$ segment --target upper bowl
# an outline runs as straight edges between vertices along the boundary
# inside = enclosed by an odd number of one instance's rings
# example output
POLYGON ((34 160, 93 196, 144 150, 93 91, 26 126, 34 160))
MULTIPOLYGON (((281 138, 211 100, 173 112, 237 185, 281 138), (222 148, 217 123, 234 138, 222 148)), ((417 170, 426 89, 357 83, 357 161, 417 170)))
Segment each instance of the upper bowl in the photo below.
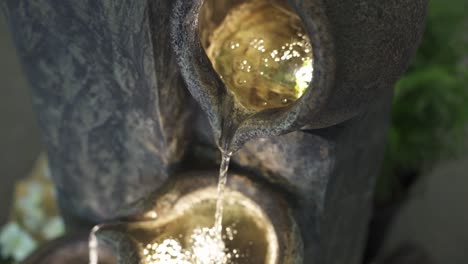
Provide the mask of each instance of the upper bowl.
POLYGON ((233 151, 249 139, 281 134, 302 128, 313 129, 331 126, 351 118, 366 109, 369 104, 381 97, 386 97, 390 100, 393 86, 405 69, 418 44, 424 28, 427 0, 403 1, 337 0, 256 0, 179 0, 173 12, 171 34, 178 63, 189 90, 207 114, 217 139, 221 142, 221 134, 228 134, 233 151), (253 74, 243 74, 249 70, 256 71, 257 76, 263 72, 264 64, 255 61, 263 56, 244 49, 241 53, 231 55, 232 59, 224 55, 232 47, 235 53, 244 46, 252 44, 261 50, 282 52, 274 47, 284 41, 279 34, 290 35, 291 42, 296 42, 290 28, 291 24, 300 24, 311 48, 309 54, 301 54, 305 60, 310 56, 310 67, 306 69, 307 63, 299 66, 295 72, 302 72, 308 86, 301 89, 292 89, 277 96, 273 94, 267 99, 259 90, 278 91, 278 84, 291 83, 291 78, 299 88, 300 78, 284 77, 289 73, 287 65, 273 73, 273 82, 258 82, 258 78, 250 78, 253 74), (290 23, 285 23, 281 16, 275 16, 272 5, 286 10, 285 17, 289 13, 290 23), (272 33, 277 33, 269 44, 263 46, 257 41, 271 37, 272 33), (220 48, 218 42, 226 45, 220 48), (246 60, 237 61, 244 56, 246 60))

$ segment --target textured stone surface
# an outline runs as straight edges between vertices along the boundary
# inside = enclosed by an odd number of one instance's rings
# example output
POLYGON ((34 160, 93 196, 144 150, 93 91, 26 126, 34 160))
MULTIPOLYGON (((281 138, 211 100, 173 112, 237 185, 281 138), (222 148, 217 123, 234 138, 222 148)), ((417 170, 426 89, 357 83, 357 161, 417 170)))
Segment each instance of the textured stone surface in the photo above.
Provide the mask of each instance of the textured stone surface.
POLYGON ((53 177, 57 187, 60 202, 65 211, 88 221, 99 221, 129 214, 129 205, 157 188, 166 180, 170 172, 170 167, 180 159, 185 149, 187 111, 190 107, 176 68, 168 40, 169 13, 171 1, 152 2, 123 0, 117 1, 70 1, 44 0, 32 1, 4 1, 4 9, 9 20, 15 43, 33 92, 33 102, 38 115, 51 165, 53 177))
POLYGON ((292 206, 296 211, 296 219, 299 224, 304 242, 304 263, 325 263, 330 264, 347 263, 351 264, 360 262, 367 231, 367 223, 372 202, 372 195, 375 179, 379 172, 385 140, 385 134, 389 120, 391 97, 391 90, 381 100, 374 102, 366 112, 345 123, 325 129, 300 131, 280 136, 248 142, 233 158, 233 162, 253 172, 253 174, 266 180, 290 195, 292 206))
POLYGON ((303 131, 299 131, 284 135, 250 141, 234 155, 233 161, 241 167, 250 171, 258 177, 265 178, 270 182, 280 186, 286 191, 311 202, 314 208, 323 208, 324 197, 328 180, 328 176, 331 172, 332 167, 334 163, 334 142, 326 140, 318 136, 303 131))
POLYGON ((336 66, 335 77, 335 82, 320 114, 314 119, 308 119, 307 126, 317 127, 337 123, 350 118, 366 108, 368 104, 386 95, 388 91, 392 90, 395 83, 406 69, 419 43, 424 31, 427 0, 397 0, 393 1, 381 0, 323 0, 328 20, 334 41, 336 66))
POLYGON ((391 90, 380 99, 374 102, 365 113, 344 124, 334 131, 326 131, 327 138, 335 142, 335 161, 333 170, 329 177, 329 184, 326 190, 325 204, 320 223, 320 249, 323 259, 323 263, 360 263, 367 234, 367 229, 372 202, 373 192, 376 178, 379 174, 381 161, 383 157, 386 133, 390 115, 391 90))

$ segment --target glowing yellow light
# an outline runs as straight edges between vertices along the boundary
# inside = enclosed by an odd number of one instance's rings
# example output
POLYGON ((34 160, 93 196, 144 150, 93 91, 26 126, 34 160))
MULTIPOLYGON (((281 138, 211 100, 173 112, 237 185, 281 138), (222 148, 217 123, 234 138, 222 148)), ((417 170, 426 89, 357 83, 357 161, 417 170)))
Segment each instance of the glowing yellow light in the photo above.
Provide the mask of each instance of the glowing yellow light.
POLYGON ((215 69, 222 79, 229 91, 240 105, 251 111, 259 111, 270 108, 284 107, 296 102, 309 86, 312 79, 313 58, 312 45, 300 18, 283 1, 271 0, 250 0, 230 10, 221 24, 212 32, 209 46, 205 49, 215 69))
POLYGON ((156 219, 158 215, 156 211, 150 211, 146 213, 146 216, 152 219, 156 219))
POLYGON ((192 241, 192 249, 195 263, 200 264, 209 264, 214 263, 225 264, 229 263, 229 259, 225 252, 225 245, 223 241, 218 239, 215 232, 214 228, 202 228, 200 229, 195 229, 195 230, 191 237, 192 241))
POLYGON ((155 243, 147 245, 143 252, 144 256, 145 263, 148 264, 164 263, 167 264, 192 264, 182 250, 182 247, 179 242, 173 239, 165 239, 161 244, 155 243))
POLYGON ((295 74, 296 82, 295 91, 296 89, 297 97, 301 97, 302 96, 309 86, 312 78, 313 72, 312 60, 308 59, 306 59, 303 64, 302 67, 297 70, 295 74))
MULTIPOLYGON (((184 249, 182 245, 178 240, 171 238, 166 239, 160 243, 153 243, 147 244, 143 251, 145 262, 145 264, 154 264, 158 263, 173 264, 230 264, 232 256, 238 257, 240 251, 234 249, 232 254, 228 252, 223 241, 217 238, 214 228, 205 228, 196 228, 191 235, 188 249, 184 249)), ((232 235, 230 235, 230 239, 233 240, 232 235)))
POLYGON ((218 235, 217 229, 213 227, 212 215, 216 209, 217 187, 211 187, 180 198, 173 208, 173 215, 167 215, 160 213, 157 220, 145 228, 150 228, 151 236, 155 235, 153 240, 148 243, 146 234, 139 240, 142 230, 138 229, 138 234, 135 234, 135 239, 143 243, 141 246, 142 264, 154 264, 158 263, 171 264, 217 264, 262 263, 269 264, 278 263, 278 240, 273 226, 259 206, 239 193, 233 192, 228 192, 225 199, 226 208, 223 226, 222 239, 218 235))

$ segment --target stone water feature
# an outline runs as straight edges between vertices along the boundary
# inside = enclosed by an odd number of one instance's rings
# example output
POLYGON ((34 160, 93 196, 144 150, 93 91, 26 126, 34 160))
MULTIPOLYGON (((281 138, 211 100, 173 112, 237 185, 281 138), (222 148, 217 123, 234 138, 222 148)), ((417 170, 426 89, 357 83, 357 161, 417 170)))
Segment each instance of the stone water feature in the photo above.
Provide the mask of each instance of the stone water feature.
POLYGON ((313 50, 313 74, 310 86, 295 103, 254 113, 236 105, 236 101, 216 72, 206 52, 206 39, 231 9, 245 1, 159 0, 40 1, 4 0, 3 5, 23 67, 29 81, 61 208, 69 233, 79 233, 46 246, 31 257, 28 263, 64 263, 62 259, 87 259, 86 250, 75 250, 87 246, 87 234, 95 224, 102 224, 97 234, 102 253, 110 263, 145 263, 148 253, 159 236, 171 237, 187 233, 197 224, 213 221, 219 154, 217 144, 225 128, 225 120, 231 120, 237 128, 229 143, 236 152, 232 158, 226 193, 225 224, 238 223, 239 238, 231 240, 233 247, 242 249, 251 242, 250 261, 239 259, 235 263, 289 263, 356 264, 361 261, 374 184, 380 166, 391 104, 393 86, 405 69, 414 53, 422 33, 426 8, 426 0, 302 0, 283 2, 301 19, 313 50), (222 110, 231 105, 229 113, 222 110))

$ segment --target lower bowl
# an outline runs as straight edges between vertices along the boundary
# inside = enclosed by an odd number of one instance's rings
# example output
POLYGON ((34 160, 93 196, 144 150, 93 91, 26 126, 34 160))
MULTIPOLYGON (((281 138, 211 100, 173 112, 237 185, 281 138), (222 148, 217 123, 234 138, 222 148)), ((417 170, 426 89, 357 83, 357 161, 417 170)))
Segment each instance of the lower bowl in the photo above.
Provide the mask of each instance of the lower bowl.
MULTIPOLYGON (((21 264, 82 264, 89 263, 88 236, 87 234, 82 234, 80 235, 69 235, 58 238, 47 243, 41 247, 21 264)), ((117 259, 110 248, 101 243, 98 248, 100 257, 98 264, 117 264, 117 259)))

